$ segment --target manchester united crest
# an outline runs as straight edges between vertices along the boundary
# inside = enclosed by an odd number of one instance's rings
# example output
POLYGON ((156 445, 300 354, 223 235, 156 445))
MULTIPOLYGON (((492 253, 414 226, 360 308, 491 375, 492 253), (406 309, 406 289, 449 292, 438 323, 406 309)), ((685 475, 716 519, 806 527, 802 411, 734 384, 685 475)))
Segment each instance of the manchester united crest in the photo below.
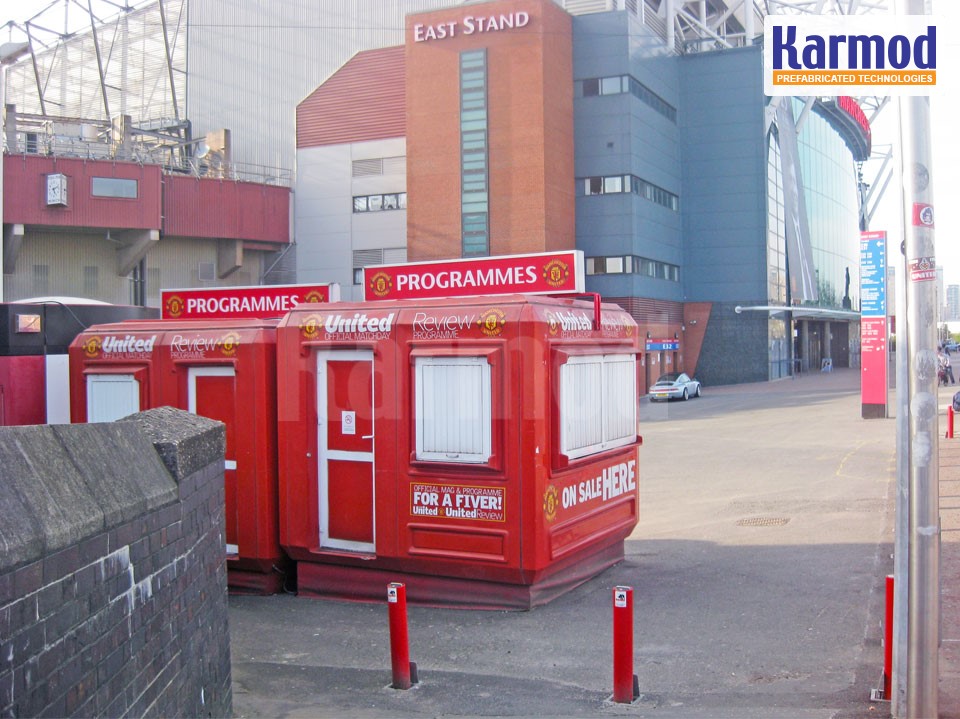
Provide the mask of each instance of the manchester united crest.
POLYGON ((370 279, 368 285, 370 290, 378 297, 386 297, 393 289, 393 278, 385 272, 379 271, 374 274, 370 279))
POLYGON ((95 358, 100 354, 102 346, 102 339, 98 336, 92 336, 85 341, 82 346, 82 349, 85 355, 89 358, 95 358))
POLYGON ((570 275, 570 268, 568 264, 558 259, 552 259, 543 267, 542 276, 547 284, 554 288, 561 288, 568 282, 570 275))
POLYGON ((557 515, 557 511, 559 500, 558 489, 554 486, 550 484, 544 494, 543 503, 543 508, 545 519, 549 522, 554 521, 557 515))
POLYGON ((502 332, 505 325, 505 313, 501 310, 497 308, 491 308, 480 315, 477 324, 483 334, 489 337, 499 336, 502 332))
POLYGON ((319 335, 323 328, 323 318, 317 315, 308 315, 300 324, 301 332, 306 339, 311 340, 316 339, 319 335))
POLYGON ((184 310, 185 305, 183 299, 177 295, 172 295, 166 299, 165 306, 168 317, 175 319, 180 317, 184 310))

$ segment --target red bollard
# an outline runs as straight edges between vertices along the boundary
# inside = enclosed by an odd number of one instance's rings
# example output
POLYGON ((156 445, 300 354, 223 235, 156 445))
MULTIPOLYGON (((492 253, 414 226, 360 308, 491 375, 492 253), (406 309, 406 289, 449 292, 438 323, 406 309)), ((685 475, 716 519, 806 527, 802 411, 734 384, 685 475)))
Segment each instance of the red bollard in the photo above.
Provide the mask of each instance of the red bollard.
POLYGON ((884 634, 884 658, 883 681, 883 698, 886 702, 892 699, 892 680, 893 646, 894 602, 894 575, 886 575, 886 600, 884 634))
POLYGON ((954 438, 954 421, 955 413, 952 404, 947 408, 947 428, 946 437, 951 439, 954 438))
POLYGON ((387 596, 389 611, 389 619, 393 688, 405 690, 410 688, 413 683, 417 683, 416 665, 409 660, 409 648, 406 593, 404 584, 395 582, 388 585, 387 596))
POLYGON ((613 701, 619 703, 630 703, 639 696, 638 678, 633 672, 633 606, 632 587, 616 586, 613 592, 614 603, 613 616, 613 680, 614 684, 613 701))

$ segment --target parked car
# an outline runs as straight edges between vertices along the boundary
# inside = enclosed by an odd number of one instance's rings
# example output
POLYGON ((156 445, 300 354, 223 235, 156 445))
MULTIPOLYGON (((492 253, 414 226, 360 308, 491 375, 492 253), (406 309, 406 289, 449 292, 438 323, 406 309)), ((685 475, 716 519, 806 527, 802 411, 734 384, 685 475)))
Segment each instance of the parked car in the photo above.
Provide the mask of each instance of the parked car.
POLYGON ((697 380, 691 378, 685 373, 667 373, 662 375, 650 389, 650 397, 652 401, 675 399, 687 400, 691 397, 700 397, 702 393, 701 383, 697 380))

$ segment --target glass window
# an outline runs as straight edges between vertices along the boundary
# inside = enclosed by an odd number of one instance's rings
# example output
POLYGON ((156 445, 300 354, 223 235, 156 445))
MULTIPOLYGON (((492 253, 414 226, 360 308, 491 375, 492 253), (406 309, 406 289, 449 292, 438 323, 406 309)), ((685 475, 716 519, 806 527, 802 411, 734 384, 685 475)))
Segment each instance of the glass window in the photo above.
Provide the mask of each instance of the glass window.
POLYGON ((113 198, 136 199, 138 196, 138 181, 133 179, 93 177, 91 187, 91 194, 95 197, 108 197, 113 198))
POLYGON ((600 81, 600 94, 606 95, 611 94, 618 94, 622 92, 622 81, 620 76, 603 78, 600 81))
POLYGON ((607 273, 623 273, 624 267, 623 257, 608 257, 606 261, 606 269, 607 273))
POLYGON ((623 192, 623 176, 612 176, 603 178, 603 193, 619 193, 623 192))
POLYGON ((600 80, 596 78, 584 80, 582 83, 583 96, 596 96, 600 94, 600 80))
POLYGON ((354 212, 364 212, 368 211, 368 198, 364 196, 353 197, 354 212))
POLYGON ((486 255, 489 251, 488 210, 488 151, 487 80, 486 49, 460 52, 460 94, 461 204, 462 230, 461 247, 464 255, 486 255))

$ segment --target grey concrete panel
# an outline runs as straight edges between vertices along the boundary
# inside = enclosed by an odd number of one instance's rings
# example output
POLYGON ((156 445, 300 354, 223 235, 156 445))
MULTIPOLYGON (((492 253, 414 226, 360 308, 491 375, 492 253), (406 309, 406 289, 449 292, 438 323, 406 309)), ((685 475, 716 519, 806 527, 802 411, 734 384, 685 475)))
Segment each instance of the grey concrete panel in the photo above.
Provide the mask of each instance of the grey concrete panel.
MULTIPOLYGON (((13 483, 7 482, 8 470, 14 471, 17 467, 11 467, 4 456, 3 465, 0 469, 0 572, 42 555, 44 544, 40 524, 30 506, 19 493, 13 483)), ((0 448, 4 442, 0 435, 0 448)))
POLYGON ((135 423, 152 443, 167 469, 177 482, 210 464, 213 457, 219 455, 221 462, 224 456, 226 437, 223 423, 170 407, 162 407, 145 411, 126 418, 121 421, 135 423))
MULTIPOLYGON (((35 552, 38 548, 48 553, 64 548, 104 528, 104 516, 99 504, 99 498, 93 494, 50 426, 9 427, 0 433, 0 484, 20 500, 19 505, 0 504, 0 524, 12 526, 23 523, 21 511, 32 515, 36 523, 33 528, 38 535, 39 543, 28 539, 22 540, 24 550, 28 545, 35 552)), ((0 558, 0 569, 11 568, 10 558, 4 552, 0 558)))
POLYGON ((56 426, 53 430, 101 507, 106 528, 111 528, 175 500, 177 496, 176 484, 172 480, 151 444, 135 425, 121 422, 56 426))

